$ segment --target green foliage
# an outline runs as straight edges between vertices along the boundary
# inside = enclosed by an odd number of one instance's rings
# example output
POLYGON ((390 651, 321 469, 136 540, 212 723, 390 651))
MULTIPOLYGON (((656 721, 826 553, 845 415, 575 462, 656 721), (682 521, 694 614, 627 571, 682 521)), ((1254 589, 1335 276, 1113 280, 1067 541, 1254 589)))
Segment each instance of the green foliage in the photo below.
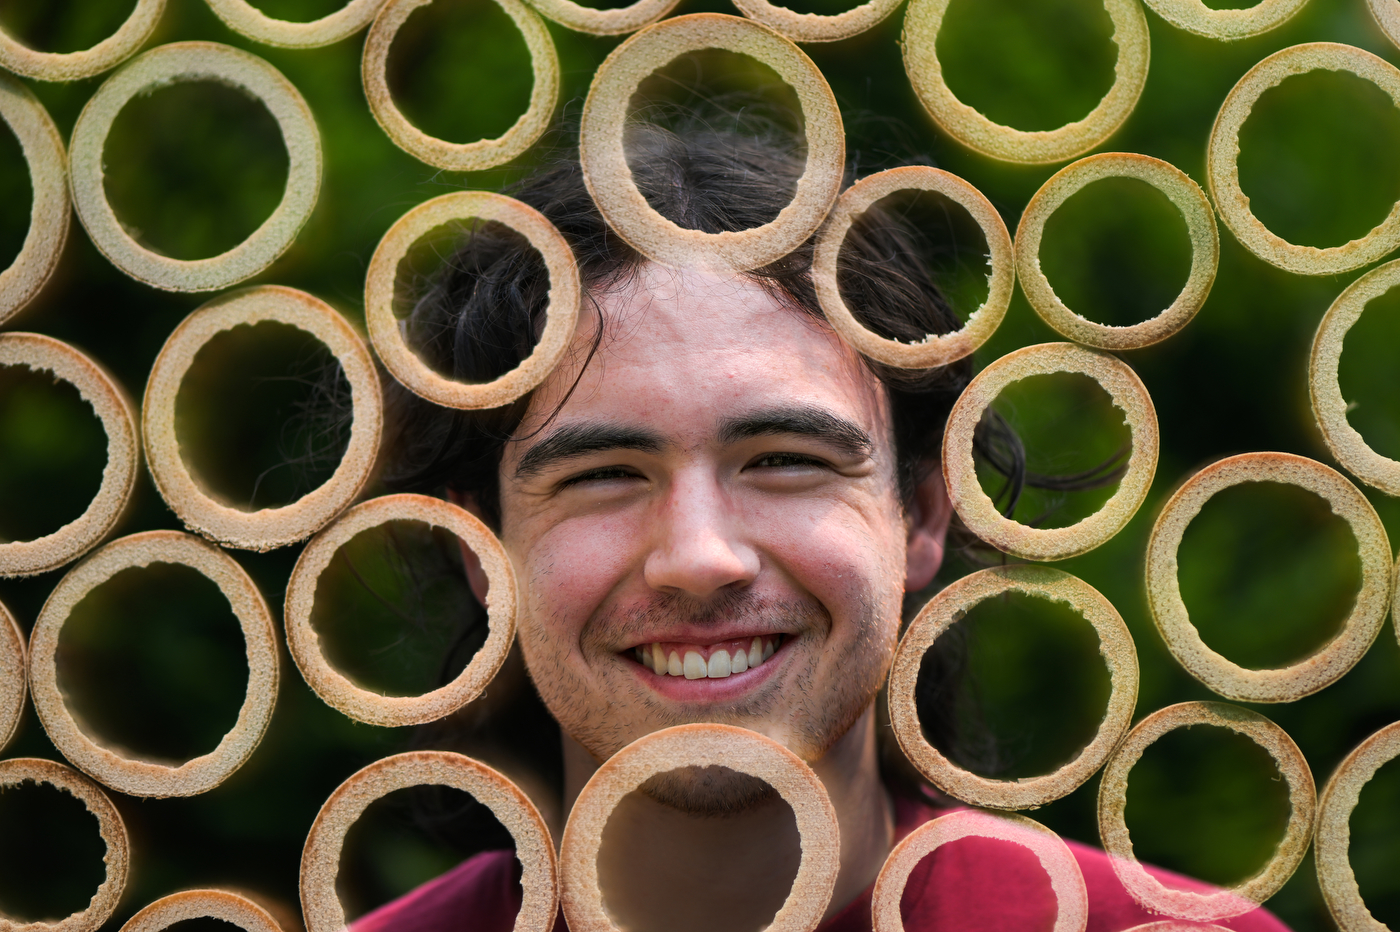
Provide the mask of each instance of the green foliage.
MULTIPOLYGON (((1130 448, 1130 434, 1123 415, 1102 386, 1085 375, 1057 373, 1028 378, 1005 387, 995 402, 996 409, 1008 421, 1026 448, 1027 472, 1048 476, 1074 475, 1091 471, 1105 463, 1118 461, 1130 448)), ((1013 518, 1023 523, 1046 528, 1069 526, 1097 511, 1117 489, 1116 481, 1100 487, 1074 493, 1026 487, 1018 500, 1013 518)), ((1009 504, 1005 478, 985 464, 978 464, 981 487, 1004 510, 1009 504)))
POLYGON ((0 540, 27 540, 46 535, 80 516, 99 488, 107 447, 100 423, 74 386, 55 382, 51 375, 22 367, 0 367, 0 432, 7 455, 0 459, 0 540))
POLYGON ((977 605, 958 622, 968 653, 966 693, 971 702, 959 703, 958 735, 975 735, 986 730, 997 737, 995 746, 969 747, 972 756, 959 762, 980 775, 1007 780, 1046 775, 1075 758, 1092 739, 1096 724, 1106 712, 1111 685, 1095 630, 1065 604, 1012 593, 977 605))
POLYGON ((348 397, 348 386, 325 346, 306 332, 280 323, 264 322, 254 326, 241 326, 220 334, 201 347, 177 394, 175 413, 177 430, 184 441, 184 458, 210 495, 243 509, 285 506, 329 479, 349 442, 348 425, 338 419, 333 400, 348 397))
POLYGON ((417 695, 435 688, 459 672, 479 644, 465 645, 466 650, 456 650, 455 638, 462 626, 464 612, 469 618, 475 610, 475 601, 461 573, 456 539, 412 522, 392 522, 356 535, 337 554, 319 580, 313 622, 330 663, 367 688, 388 695, 417 695))
POLYGON ((1400 165, 1391 155, 1400 149, 1400 116, 1389 97, 1374 85, 1350 73, 1326 71, 1291 77, 1262 96, 1240 132, 1239 168, 1242 187, 1256 216, 1270 229, 1290 242, 1321 247, 1338 245, 1360 237, 1385 219, 1400 194, 1400 165), (1367 180, 1364 186, 1354 183, 1359 178, 1367 180))
POLYGON ((87 812, 79 800, 49 785, 29 783, 0 792, 0 823, 5 826, 5 844, 0 846, 0 876, 4 876, 4 905, 6 917, 32 921, 58 919, 85 908, 103 877, 103 847, 96 818, 87 812))
POLYGON ((1190 273, 1192 257, 1185 221, 1167 196, 1141 180, 1110 177, 1090 185, 1071 196, 1047 221, 1040 252, 1041 268, 1062 302, 1081 316, 1109 326, 1127 326, 1155 316, 1175 302, 1190 273))
POLYGON ((1000 123, 1026 131, 1049 130, 1087 116, 1113 83, 1116 55, 1111 40, 1113 25, 1102 4, 1087 0, 1045 0, 1032 5, 1006 0, 982 0, 976 3, 950 3, 936 46, 948 86, 959 99, 1000 123), (1057 41, 1046 41, 1052 34, 1057 41))
POLYGON ((1200 634, 1211 649, 1252 670, 1285 667, 1310 655, 1334 637, 1351 610, 1362 579, 1354 534, 1321 498, 1297 487, 1266 483, 1253 483, 1227 489, 1211 499, 1189 527, 1178 552, 1179 578, 1183 599, 1200 634))
POLYGON ((133 238, 154 251, 182 260, 199 259, 227 252, 251 235, 277 206, 287 181, 288 161, 277 122, 264 107, 242 92, 213 82, 181 82, 137 98, 124 108, 113 125, 104 151, 105 187, 111 204, 133 238), (235 134, 225 128, 239 127, 235 134))
POLYGON ((1339 372, 1339 382, 1343 397, 1349 404, 1348 421, 1363 437, 1369 446, 1382 455, 1394 458, 1400 457, 1400 393, 1395 392, 1394 347, 1400 346, 1400 289, 1393 289, 1368 304, 1363 314, 1346 334, 1339 372))
POLYGON ((1126 818, 1132 828, 1135 853, 1143 860, 1186 872, 1217 885, 1238 883, 1264 867, 1284 834, 1289 812, 1288 790, 1269 755, 1248 739, 1223 729, 1209 726, 1178 729, 1163 736, 1145 751, 1129 782, 1126 818))

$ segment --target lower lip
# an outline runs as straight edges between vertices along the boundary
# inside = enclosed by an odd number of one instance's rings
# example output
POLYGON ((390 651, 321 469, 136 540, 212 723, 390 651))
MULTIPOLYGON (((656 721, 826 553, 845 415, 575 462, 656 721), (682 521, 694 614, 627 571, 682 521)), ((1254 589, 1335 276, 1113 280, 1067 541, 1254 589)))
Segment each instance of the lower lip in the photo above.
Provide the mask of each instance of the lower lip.
POLYGON ((736 699, 763 683, 775 673, 779 661, 784 658, 789 641, 785 638, 774 654, 758 666, 741 673, 731 673, 728 677, 687 679, 683 676, 656 673, 639 663, 629 659, 624 661, 632 667, 634 675, 644 684, 667 699, 683 703, 715 703, 736 699))

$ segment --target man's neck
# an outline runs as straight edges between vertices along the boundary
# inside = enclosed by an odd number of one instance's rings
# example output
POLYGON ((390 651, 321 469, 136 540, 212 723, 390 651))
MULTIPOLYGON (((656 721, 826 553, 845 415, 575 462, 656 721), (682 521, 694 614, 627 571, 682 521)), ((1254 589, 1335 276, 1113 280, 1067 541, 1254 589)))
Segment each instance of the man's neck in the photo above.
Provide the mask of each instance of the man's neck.
MULTIPOLYGON (((599 863, 600 882, 610 910, 629 927, 673 929, 762 928, 787 896, 800 856, 792 811, 778 800, 738 816, 696 817, 663 805, 637 792, 621 803, 606 827, 599 863)), ((894 834, 893 805, 879 776, 873 707, 812 767, 822 781, 838 817, 841 836, 841 863, 827 918, 846 906, 874 881, 891 848, 894 834)), ((566 814, 599 764, 581 745, 564 736, 564 810, 566 814)))

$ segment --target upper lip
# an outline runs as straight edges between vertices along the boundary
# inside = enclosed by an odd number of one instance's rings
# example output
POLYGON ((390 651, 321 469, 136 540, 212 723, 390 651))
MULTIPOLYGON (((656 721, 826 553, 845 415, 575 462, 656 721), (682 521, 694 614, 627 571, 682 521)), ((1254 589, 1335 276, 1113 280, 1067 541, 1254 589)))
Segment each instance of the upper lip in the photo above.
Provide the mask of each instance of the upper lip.
POLYGON ((631 639, 621 650, 630 650, 638 646, 656 643, 675 643, 705 645, 728 641, 741 640, 778 635, 788 635, 794 632, 778 627, 760 627, 750 624, 739 626, 684 626, 651 632, 631 639))

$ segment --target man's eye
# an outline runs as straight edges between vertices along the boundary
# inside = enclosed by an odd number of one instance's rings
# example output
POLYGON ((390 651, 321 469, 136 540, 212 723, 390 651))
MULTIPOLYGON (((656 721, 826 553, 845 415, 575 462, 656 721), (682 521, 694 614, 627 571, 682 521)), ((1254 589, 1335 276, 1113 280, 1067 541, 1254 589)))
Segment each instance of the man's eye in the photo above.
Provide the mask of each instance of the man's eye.
POLYGON ((809 456, 793 453, 769 453, 752 462, 752 466, 764 468, 788 468, 800 466, 819 466, 824 465, 818 460, 809 456))
POLYGON ((603 467, 569 477, 561 482, 560 486, 566 486, 590 482, 626 479, 637 478, 637 472, 624 467, 603 467))

